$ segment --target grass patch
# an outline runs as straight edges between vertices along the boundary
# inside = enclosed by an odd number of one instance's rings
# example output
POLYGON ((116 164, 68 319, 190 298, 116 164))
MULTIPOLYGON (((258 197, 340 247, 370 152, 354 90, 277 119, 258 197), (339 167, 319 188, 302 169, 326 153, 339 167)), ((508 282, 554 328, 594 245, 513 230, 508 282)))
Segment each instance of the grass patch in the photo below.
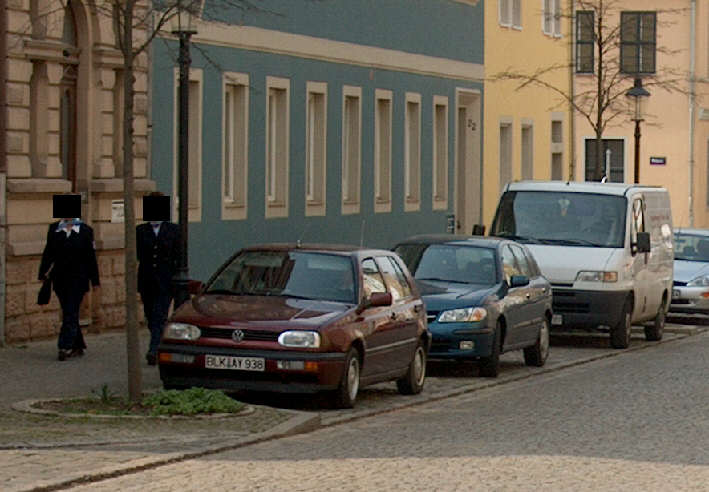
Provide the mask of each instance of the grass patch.
POLYGON ((146 396, 139 402, 135 403, 129 402, 126 398, 117 396, 108 391, 105 384, 99 393, 95 392, 93 397, 39 402, 34 407, 69 414, 106 415, 124 416, 128 415, 147 416, 178 415, 189 416, 240 412, 244 408, 244 404, 229 397, 221 391, 201 388, 192 388, 185 390, 162 390, 146 396))

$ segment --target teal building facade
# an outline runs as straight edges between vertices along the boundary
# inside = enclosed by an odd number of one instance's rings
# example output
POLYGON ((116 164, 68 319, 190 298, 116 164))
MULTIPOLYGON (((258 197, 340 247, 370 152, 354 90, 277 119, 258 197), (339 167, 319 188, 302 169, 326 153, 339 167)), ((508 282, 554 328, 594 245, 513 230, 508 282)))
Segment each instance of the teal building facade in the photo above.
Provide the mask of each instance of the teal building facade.
MULTIPOLYGON (((295 241, 358 244, 388 248, 407 236, 422 233, 469 232, 480 219, 481 121, 483 86, 483 3, 476 0, 268 0, 252 2, 256 9, 227 9, 217 0, 207 0, 191 46, 189 154, 189 258, 191 278, 204 280, 237 249, 258 243, 295 241)), ((168 34, 153 41, 151 52, 151 82, 150 172, 159 189, 177 200, 178 41, 168 34)))

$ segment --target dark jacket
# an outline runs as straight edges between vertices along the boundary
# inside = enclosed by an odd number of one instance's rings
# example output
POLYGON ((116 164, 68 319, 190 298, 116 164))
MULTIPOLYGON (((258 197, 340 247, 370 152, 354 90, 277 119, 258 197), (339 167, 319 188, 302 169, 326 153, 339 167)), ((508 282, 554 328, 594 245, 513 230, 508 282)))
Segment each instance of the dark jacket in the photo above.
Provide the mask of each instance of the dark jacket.
POLYGON ((40 280, 44 279, 51 267, 51 271, 49 275, 52 280, 55 291, 60 291, 64 288, 78 289, 82 292, 89 291, 89 282, 94 286, 99 286, 99 274, 94 243, 93 229, 85 223, 80 223, 78 235, 74 230, 68 237, 64 231, 57 231, 59 221, 49 225, 46 245, 43 252, 38 276, 40 280))
POLYGON ((139 262, 138 271, 138 291, 142 293, 151 292, 157 289, 162 292, 171 292, 172 286, 172 279, 176 272, 180 257, 180 231, 178 225, 170 222, 162 222, 160 228, 158 236, 156 236, 150 223, 140 224, 136 229, 136 240, 137 258, 139 262))

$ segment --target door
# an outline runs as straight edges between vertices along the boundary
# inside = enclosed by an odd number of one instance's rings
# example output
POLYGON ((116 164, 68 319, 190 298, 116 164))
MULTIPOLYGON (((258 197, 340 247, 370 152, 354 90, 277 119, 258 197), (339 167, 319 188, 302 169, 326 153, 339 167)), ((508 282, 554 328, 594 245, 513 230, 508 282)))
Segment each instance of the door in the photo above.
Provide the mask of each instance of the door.
POLYGON ((636 245, 638 232, 645 232, 645 205, 642 196, 635 196, 631 203, 631 224, 630 243, 631 255, 633 256, 632 265, 633 286, 635 302, 633 321, 647 316, 648 310, 648 297, 651 279, 649 272, 649 253, 638 253, 636 245))
POLYGON ((524 343, 532 343, 537 340, 540 325, 544 317, 545 311, 545 301, 548 287, 546 282, 529 259, 529 254, 521 247, 517 245, 511 245, 511 247, 520 267, 520 271, 529 278, 529 283, 526 296, 526 301, 523 311, 523 319, 520 326, 521 338, 524 343))
POLYGON ((482 209, 483 205, 482 184, 482 167, 480 157, 480 94, 470 90, 458 89, 456 104, 457 109, 455 147, 456 151, 454 184, 455 188, 455 223, 456 233, 463 234, 472 234, 473 225, 482 223, 482 209))

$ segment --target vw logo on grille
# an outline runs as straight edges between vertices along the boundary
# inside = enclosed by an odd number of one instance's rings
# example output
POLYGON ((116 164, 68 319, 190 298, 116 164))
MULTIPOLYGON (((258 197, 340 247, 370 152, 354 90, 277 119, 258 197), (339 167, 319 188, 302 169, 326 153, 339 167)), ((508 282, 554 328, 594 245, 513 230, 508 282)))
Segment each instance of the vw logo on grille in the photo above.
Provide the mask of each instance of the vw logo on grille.
POLYGON ((232 338, 236 343, 241 342, 244 338, 244 334, 243 330, 239 329, 237 329, 232 332, 232 338))

